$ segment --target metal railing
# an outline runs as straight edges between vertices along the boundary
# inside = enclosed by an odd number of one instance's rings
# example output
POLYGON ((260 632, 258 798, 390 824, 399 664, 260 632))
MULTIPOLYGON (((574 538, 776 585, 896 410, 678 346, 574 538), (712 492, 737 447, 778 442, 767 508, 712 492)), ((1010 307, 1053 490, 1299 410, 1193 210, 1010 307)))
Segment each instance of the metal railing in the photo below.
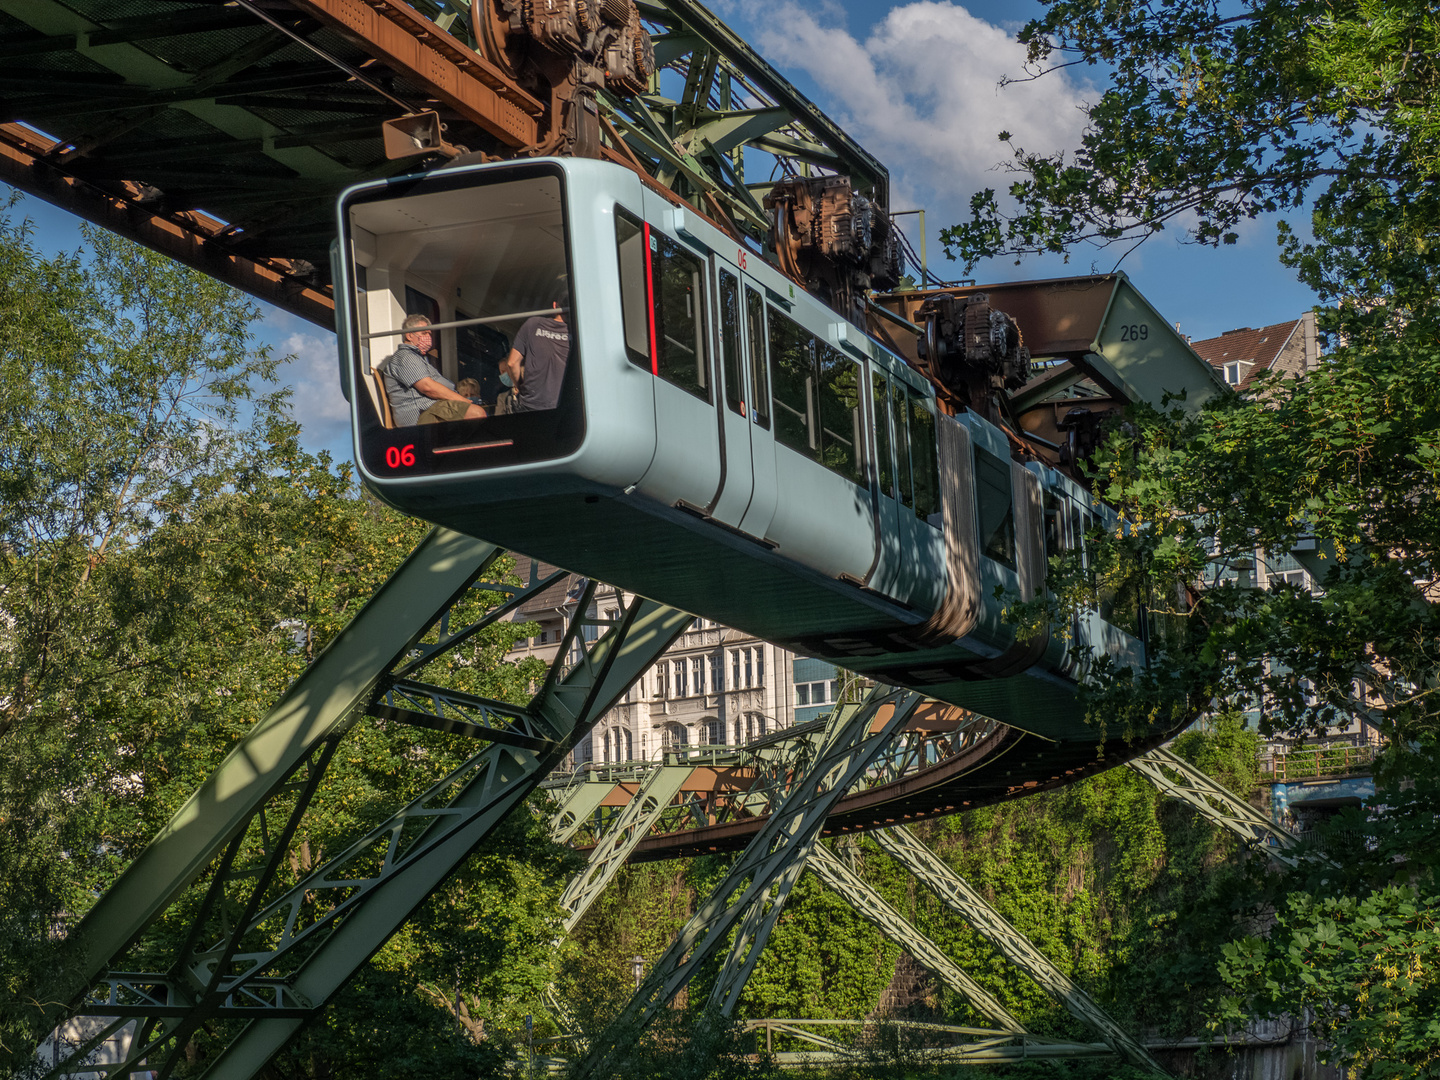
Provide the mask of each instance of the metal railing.
POLYGON ((1278 752, 1260 762, 1262 783, 1274 783, 1295 780, 1370 773, 1378 750, 1374 745, 1344 745, 1278 752))

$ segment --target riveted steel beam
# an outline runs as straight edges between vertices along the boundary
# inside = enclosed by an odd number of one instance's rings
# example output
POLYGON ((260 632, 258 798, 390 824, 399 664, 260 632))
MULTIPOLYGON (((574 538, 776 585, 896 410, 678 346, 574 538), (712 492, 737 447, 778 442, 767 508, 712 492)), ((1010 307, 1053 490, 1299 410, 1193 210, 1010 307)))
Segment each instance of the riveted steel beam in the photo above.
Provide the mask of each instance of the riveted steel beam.
POLYGON ((878 830, 872 834, 883 850, 903 866, 998 949, 1010 963, 1020 969, 1078 1018, 1097 1028, 1106 1044, 1128 1062, 1163 1076, 1169 1075, 1138 1041, 1132 1037, 1010 923, 975 890, 904 827, 878 830))
MULTIPOLYGON (((554 575, 519 586, 475 580, 500 552, 492 546, 437 528, 413 553, 93 909, 79 928, 91 947, 86 991, 71 1012, 112 1028, 107 1076, 126 1077, 143 1063, 167 1075, 190 1036, 209 1020, 240 1020, 244 1030, 211 1063, 211 1076, 250 1076, 307 1020, 526 795, 681 632, 693 617, 637 598, 614 623, 585 616, 590 594, 583 596, 541 692, 524 708, 422 683, 415 676, 550 585, 554 575), (297 865, 291 843, 341 735, 365 712, 436 726, 452 725, 490 745, 319 868, 288 887, 275 883, 277 867, 297 865), (207 872, 205 898, 186 909, 189 929, 165 971, 114 971, 131 941, 207 872), (456 628, 450 621, 460 605, 481 615, 456 628)), ((93 1045, 60 1059, 54 1075, 73 1073, 93 1045)), ((75 1029, 94 1044, 94 1024, 75 1029)))

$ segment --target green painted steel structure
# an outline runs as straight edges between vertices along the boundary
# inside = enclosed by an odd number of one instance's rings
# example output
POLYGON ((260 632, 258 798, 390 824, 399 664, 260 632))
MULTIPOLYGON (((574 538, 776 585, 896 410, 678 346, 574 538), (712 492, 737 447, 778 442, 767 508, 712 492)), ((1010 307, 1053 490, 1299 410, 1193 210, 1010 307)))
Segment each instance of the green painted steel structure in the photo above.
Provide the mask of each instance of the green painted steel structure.
POLYGON ((415 675, 550 584, 550 578, 515 587, 477 580, 500 553, 494 547, 437 528, 196 794, 87 916, 79 929, 90 946, 84 986, 61 988, 70 1015, 102 1018, 48 1074, 128 1076, 143 1067, 169 1076, 196 1027, 215 1018, 243 1021, 243 1029, 206 1068, 205 1077, 241 1079, 255 1074, 521 801, 692 621, 690 615, 639 598, 612 625, 585 616, 595 585, 579 597, 559 655, 535 698, 524 709, 420 683, 415 675), (388 820, 288 888, 277 885, 278 870, 293 856, 289 846, 328 761, 347 729, 367 714, 466 734, 489 744, 388 820), (185 940, 162 971, 125 971, 124 952, 158 917, 197 889, 203 892, 185 940), (476 591, 492 595, 490 608, 480 620, 452 630, 448 616, 457 603, 476 591), (124 1050, 118 1062, 82 1070, 80 1063, 107 1039, 124 1050), (239 853, 259 849, 259 862, 238 866, 239 853))

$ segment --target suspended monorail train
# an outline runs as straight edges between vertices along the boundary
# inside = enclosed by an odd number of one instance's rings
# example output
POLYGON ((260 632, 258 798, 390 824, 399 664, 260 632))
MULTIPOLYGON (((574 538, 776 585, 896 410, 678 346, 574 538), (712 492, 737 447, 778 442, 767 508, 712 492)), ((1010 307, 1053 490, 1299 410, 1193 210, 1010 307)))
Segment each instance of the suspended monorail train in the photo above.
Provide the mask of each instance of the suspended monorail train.
POLYGON ((742 243, 619 165, 587 159, 536 160, 444 169, 350 188, 339 199, 335 276, 342 382, 351 401, 356 462, 368 489, 400 510, 611 583, 892 684, 905 685, 1050 739, 1094 739, 1076 706, 1077 656, 1111 655, 1121 666, 1144 664, 1143 643, 1092 610, 1065 630, 1021 641, 1003 615, 1006 605, 1043 589, 1048 556, 1076 546, 1100 509, 1080 485, 1042 463, 1013 461, 1006 434, 973 412, 944 416, 930 387, 904 360, 818 301, 742 243), (502 395, 498 370, 526 319, 559 316, 568 327, 571 347, 554 409, 395 427, 382 374, 407 314, 429 315, 438 339, 437 373, 478 379, 483 403, 502 395))

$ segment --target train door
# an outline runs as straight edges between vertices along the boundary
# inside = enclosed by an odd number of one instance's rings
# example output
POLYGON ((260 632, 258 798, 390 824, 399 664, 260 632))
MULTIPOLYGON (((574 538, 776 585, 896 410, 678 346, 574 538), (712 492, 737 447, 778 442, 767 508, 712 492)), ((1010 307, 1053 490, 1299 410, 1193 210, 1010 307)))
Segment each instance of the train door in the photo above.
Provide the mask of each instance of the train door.
POLYGON ((747 280, 742 284, 744 364, 751 396, 747 403, 752 467, 752 492, 740 526, 742 531, 757 538, 764 538, 775 516, 778 499, 774 436, 772 424, 772 398, 768 367, 768 336, 764 297, 751 281, 747 280))
MULTIPOLYGON (((668 504, 683 504, 702 511, 713 503, 720 488, 721 460, 715 412, 718 404, 710 348, 711 336, 708 327, 708 261, 690 245, 670 236, 653 225, 646 225, 649 263, 647 281, 652 317, 652 370, 654 375, 656 442, 657 452, 639 486, 644 494, 668 504)), ((646 191, 647 217, 663 220, 668 214, 669 204, 646 191)))
POLYGON ((752 402, 745 371, 744 332, 745 317, 741 275, 738 267, 717 256, 715 260, 715 333, 720 381, 718 414, 721 428, 724 460, 721 491, 710 512, 713 519, 739 529, 750 502, 753 489, 750 415, 752 402))

